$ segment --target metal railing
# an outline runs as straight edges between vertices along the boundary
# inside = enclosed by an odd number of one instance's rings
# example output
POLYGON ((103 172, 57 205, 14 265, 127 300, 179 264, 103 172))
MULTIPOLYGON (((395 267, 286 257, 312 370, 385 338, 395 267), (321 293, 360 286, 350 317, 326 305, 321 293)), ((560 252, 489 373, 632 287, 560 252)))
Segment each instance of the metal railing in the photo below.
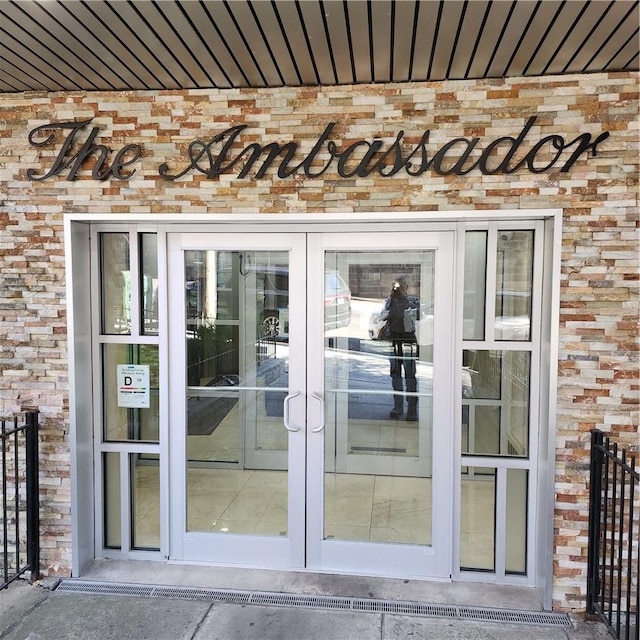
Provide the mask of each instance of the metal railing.
POLYGON ((39 514, 38 412, 27 412, 23 424, 19 424, 19 418, 0 421, 2 461, 2 543, 3 572, 0 590, 4 589, 17 578, 29 571, 32 582, 39 578, 40 557, 39 542, 40 519, 39 514))
POLYGON ((624 449, 620 449, 598 430, 592 430, 591 435, 591 451, 587 598, 587 610, 589 614, 596 615, 606 624, 614 637, 623 640, 639 640, 638 609, 640 599, 639 582, 640 497, 639 480, 635 457, 624 449))

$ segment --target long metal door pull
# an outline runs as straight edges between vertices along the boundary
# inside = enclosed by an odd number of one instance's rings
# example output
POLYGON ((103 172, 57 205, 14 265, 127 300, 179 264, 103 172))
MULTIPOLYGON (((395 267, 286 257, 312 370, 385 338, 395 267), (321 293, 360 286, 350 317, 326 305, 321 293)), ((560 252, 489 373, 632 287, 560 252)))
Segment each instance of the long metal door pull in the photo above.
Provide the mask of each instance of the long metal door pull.
POLYGON ((296 432, 300 431, 300 427, 295 427, 290 425, 289 418, 289 404, 291 400, 300 395, 299 391, 295 392, 295 393, 287 395, 284 400, 284 428, 290 432, 296 432))
POLYGON ((323 395, 318 392, 312 392, 312 396, 316 399, 320 401, 321 410, 320 415, 320 425, 317 427, 311 430, 314 433, 318 433, 322 431, 325 427, 325 405, 323 395))

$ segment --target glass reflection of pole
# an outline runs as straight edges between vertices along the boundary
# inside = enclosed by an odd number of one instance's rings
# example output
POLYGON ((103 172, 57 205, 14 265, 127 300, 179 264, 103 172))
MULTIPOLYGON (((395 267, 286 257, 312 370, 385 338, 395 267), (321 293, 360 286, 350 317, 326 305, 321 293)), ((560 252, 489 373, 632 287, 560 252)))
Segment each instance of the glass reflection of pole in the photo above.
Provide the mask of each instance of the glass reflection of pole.
POLYGON ((196 310, 197 326, 201 326, 203 323, 202 284, 201 277, 201 267, 203 264, 203 262, 198 260, 193 262, 196 267, 196 310))

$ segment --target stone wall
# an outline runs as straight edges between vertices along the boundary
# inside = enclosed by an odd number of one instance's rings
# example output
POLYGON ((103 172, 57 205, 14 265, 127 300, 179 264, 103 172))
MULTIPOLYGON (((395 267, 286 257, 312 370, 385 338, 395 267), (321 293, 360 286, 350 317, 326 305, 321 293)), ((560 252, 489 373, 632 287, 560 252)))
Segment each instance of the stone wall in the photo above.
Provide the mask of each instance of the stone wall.
MULTIPOLYGON (((625 73, 521 79, 283 89, 206 91, 32 93, 0 96, 0 417, 35 407, 42 413, 43 556, 47 573, 68 573, 70 564, 70 505, 63 220, 65 213, 276 213, 408 211, 561 207, 564 211, 558 370, 554 604, 560 608, 584 608, 587 537, 587 498, 589 430, 597 427, 611 433, 617 441, 638 449, 638 183, 638 73, 625 73), (211 180, 196 170, 173 182, 160 180, 157 167, 166 162, 170 174, 186 167, 190 141, 209 138, 220 130, 246 124, 239 150, 249 143, 299 141, 301 151, 309 152, 329 121, 337 123, 330 137, 343 146, 360 139, 383 138, 389 145, 403 129, 406 150, 417 144, 426 129, 435 148, 454 138, 479 136, 483 145, 497 137, 518 135, 531 115, 538 118, 522 148, 524 153, 543 136, 559 134, 568 142, 584 133, 610 132, 594 157, 583 154, 566 174, 558 163, 545 172, 484 175, 476 170, 464 175, 427 173, 415 178, 402 171, 392 177, 368 176, 337 179, 335 162, 319 177, 294 176, 279 179, 274 166, 262 178, 223 175, 211 180), (60 146, 37 149, 27 140, 29 131, 48 122, 94 120, 77 135, 75 149, 98 127, 96 143, 112 148, 105 164, 94 169, 99 172, 110 167, 118 150, 129 144, 141 145, 143 156, 120 171, 137 170, 130 180, 92 180, 90 162, 80 168, 75 181, 67 180, 72 166, 43 181, 29 179, 28 168, 39 178, 50 170, 60 146)), ((553 158, 547 147, 537 157, 541 167, 553 158)), ((317 166, 327 157, 319 154, 317 166)))

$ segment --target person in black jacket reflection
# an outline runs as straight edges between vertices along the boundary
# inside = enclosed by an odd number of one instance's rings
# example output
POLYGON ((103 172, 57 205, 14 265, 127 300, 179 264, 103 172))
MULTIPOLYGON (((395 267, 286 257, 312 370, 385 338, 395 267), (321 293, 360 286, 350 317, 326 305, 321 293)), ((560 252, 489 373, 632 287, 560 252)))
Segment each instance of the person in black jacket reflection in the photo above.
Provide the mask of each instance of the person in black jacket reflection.
MULTIPOLYGON (((387 329, 386 333, 392 344, 392 354, 390 358, 390 374, 394 391, 411 393, 407 397, 407 406, 406 421, 417 421, 417 382, 416 375, 417 343, 415 331, 415 323, 418 317, 419 309, 419 301, 417 297, 408 294, 408 287, 406 279, 401 276, 394 280, 390 295, 385 302, 385 310, 387 317, 387 329), (403 369, 406 387, 403 384, 403 369)), ((394 406, 390 413, 390 417, 396 419, 402 416, 404 412, 404 394, 394 394, 394 406)))

